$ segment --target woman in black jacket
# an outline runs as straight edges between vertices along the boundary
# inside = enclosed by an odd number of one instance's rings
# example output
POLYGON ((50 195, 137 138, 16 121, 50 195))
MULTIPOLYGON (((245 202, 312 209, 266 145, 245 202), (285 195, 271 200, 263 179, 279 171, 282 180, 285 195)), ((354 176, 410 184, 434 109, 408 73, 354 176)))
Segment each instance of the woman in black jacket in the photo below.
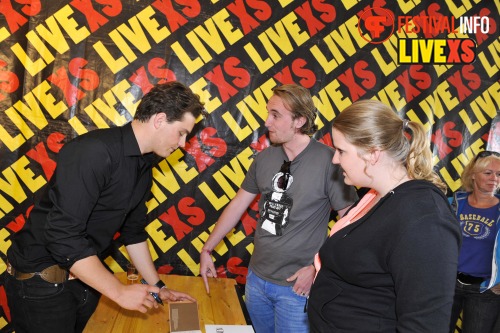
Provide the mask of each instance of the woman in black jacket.
POLYGON ((310 294, 308 313, 312 332, 405 332, 432 333, 447 332, 450 319, 456 273, 458 253, 461 240, 459 226, 443 192, 447 187, 432 170, 431 153, 424 129, 420 124, 401 119, 390 108, 375 100, 358 101, 347 108, 335 119, 333 127, 333 140, 336 151, 332 162, 343 167, 346 184, 369 188, 369 199, 362 200, 363 207, 354 207, 332 230, 332 234, 319 251, 320 268, 310 294))

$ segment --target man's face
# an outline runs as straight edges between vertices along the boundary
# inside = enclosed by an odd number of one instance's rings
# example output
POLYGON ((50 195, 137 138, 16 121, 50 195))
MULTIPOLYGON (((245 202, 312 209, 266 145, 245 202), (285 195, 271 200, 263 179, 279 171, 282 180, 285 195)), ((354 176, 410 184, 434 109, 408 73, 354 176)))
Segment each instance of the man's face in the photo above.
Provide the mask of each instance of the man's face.
POLYGON ((168 156, 179 147, 185 147, 186 137, 193 129, 195 122, 195 118, 191 113, 187 112, 180 121, 176 121, 169 123, 166 118, 160 121, 156 132, 153 150, 154 153, 164 158, 168 156))
POLYGON ((270 141, 274 144, 282 144, 287 143, 293 140, 295 135, 298 133, 298 129, 303 125, 304 119, 302 118, 293 119, 292 114, 285 106, 281 98, 275 95, 269 99, 267 104, 268 116, 264 125, 268 128, 270 141))

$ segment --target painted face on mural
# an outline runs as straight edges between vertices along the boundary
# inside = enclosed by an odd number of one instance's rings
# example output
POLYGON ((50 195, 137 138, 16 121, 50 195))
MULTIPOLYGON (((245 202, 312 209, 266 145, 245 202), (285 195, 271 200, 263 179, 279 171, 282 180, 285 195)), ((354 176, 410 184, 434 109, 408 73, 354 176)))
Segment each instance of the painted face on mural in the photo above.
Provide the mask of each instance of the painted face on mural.
POLYGON ((274 144, 284 144, 292 141, 297 133, 299 128, 304 124, 304 119, 302 118, 293 119, 292 114, 286 107, 280 97, 274 95, 269 100, 267 104, 268 116, 265 123, 269 133, 269 139, 274 144))

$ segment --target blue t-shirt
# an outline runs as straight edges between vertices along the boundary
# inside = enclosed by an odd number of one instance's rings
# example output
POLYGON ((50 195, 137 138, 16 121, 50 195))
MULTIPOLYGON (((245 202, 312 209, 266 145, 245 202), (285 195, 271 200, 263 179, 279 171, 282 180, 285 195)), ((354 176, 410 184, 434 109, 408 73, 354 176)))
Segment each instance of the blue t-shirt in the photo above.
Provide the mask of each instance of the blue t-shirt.
POLYGON ((494 245, 497 232, 496 219, 499 204, 489 208, 477 208, 470 206, 466 198, 462 212, 458 216, 463 236, 463 240, 459 258, 458 271, 472 276, 488 278, 491 276, 491 267, 494 245))

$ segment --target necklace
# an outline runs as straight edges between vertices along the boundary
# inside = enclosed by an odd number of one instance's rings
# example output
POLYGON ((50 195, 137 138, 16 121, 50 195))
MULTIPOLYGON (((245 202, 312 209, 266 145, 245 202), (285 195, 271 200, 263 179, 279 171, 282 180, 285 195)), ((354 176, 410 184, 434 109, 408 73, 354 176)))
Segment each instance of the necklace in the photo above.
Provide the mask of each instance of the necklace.
POLYGON ((410 180, 407 177, 407 174, 404 174, 392 188, 388 193, 394 194, 394 189, 400 185, 401 184, 407 181, 408 180, 410 180), (405 180, 406 177, 407 179, 405 180), (404 180, 406 181, 403 181, 404 180))

